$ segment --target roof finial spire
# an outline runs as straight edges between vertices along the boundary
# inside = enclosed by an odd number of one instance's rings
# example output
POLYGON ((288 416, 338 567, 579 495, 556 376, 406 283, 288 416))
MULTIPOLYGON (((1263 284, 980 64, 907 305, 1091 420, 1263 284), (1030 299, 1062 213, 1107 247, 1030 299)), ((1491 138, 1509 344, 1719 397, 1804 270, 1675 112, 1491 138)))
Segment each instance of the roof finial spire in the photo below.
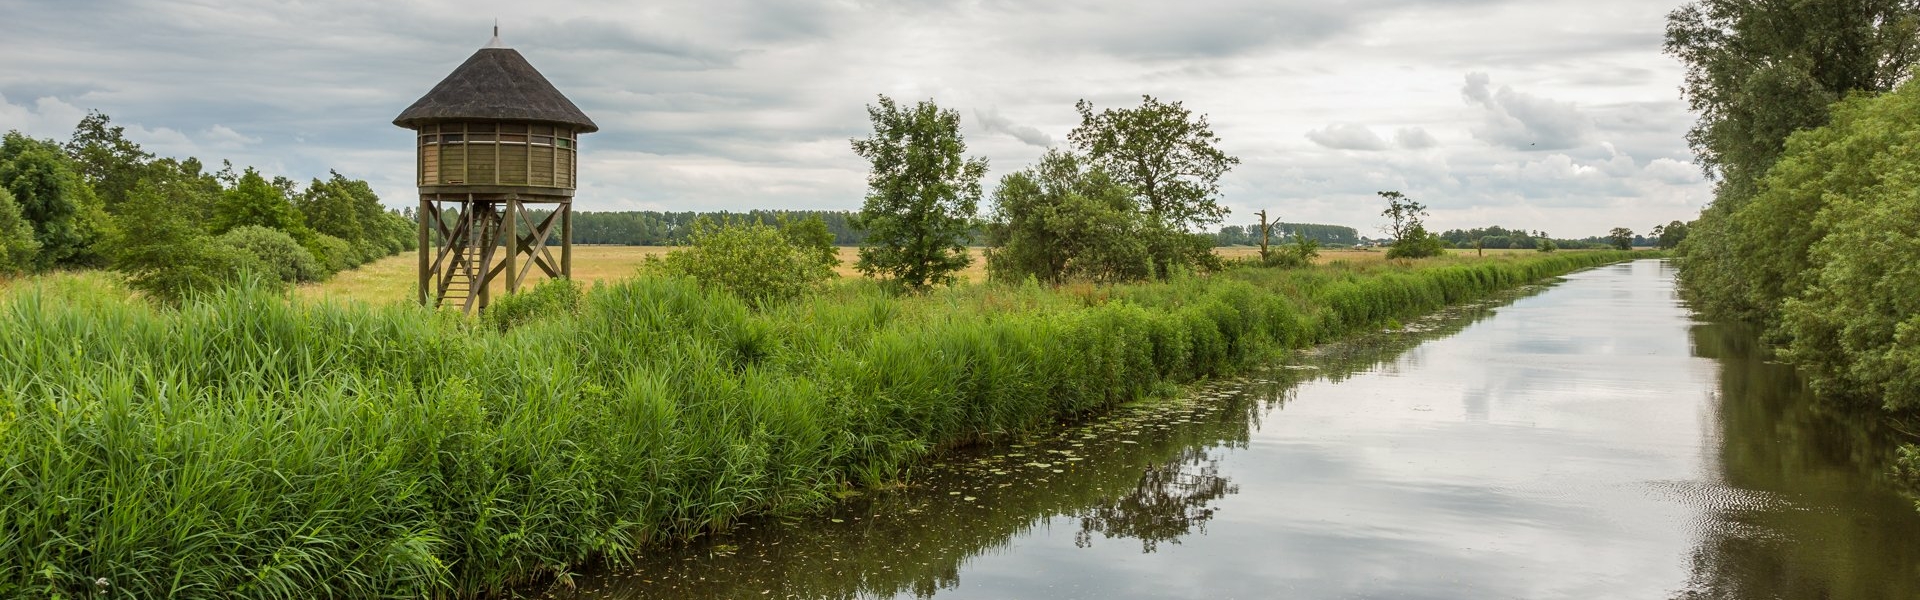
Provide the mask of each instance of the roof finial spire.
POLYGON ((486 48, 508 48, 499 37, 499 27, 498 20, 496 17, 493 29, 493 37, 487 45, 486 48))

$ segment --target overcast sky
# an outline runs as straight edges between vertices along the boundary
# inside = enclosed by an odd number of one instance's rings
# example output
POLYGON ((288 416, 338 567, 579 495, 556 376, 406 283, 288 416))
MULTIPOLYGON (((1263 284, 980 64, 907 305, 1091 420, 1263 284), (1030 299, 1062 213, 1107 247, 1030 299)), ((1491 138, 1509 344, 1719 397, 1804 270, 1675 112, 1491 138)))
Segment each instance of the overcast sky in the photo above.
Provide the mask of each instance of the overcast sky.
POLYGON ((1222 180, 1229 225, 1247 222, 1263 207, 1287 220, 1342 224, 1377 234, 1380 190, 1399 190, 1431 206, 1434 230, 1498 224, 1574 238, 1692 218, 1711 195, 1682 137, 1692 118, 1678 96, 1681 68, 1660 52, 1664 16, 1679 0, 1186 0, 812 2, 805 0, 728 0, 552 3, 538 2, 0 0, 0 127, 64 140, 87 108, 103 110, 151 152, 247 165, 303 180, 334 170, 370 181, 390 206, 413 203, 412 135, 389 122, 487 41, 496 16, 506 43, 517 49, 603 128, 583 140, 581 210, 859 209, 866 167, 847 141, 870 131, 864 107, 881 93, 905 102, 929 98, 961 112, 969 153, 989 159, 991 181, 1029 164, 1077 124, 1074 102, 1084 97, 1099 108, 1134 105, 1146 93, 1208 115, 1223 149, 1243 162, 1222 180))

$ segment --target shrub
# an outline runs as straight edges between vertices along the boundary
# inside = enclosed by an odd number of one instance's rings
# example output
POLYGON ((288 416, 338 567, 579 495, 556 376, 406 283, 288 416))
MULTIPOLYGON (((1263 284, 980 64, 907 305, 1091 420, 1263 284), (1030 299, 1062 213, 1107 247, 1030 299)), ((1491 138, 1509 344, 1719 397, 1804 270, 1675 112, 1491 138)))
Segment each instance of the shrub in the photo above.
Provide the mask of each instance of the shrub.
POLYGON ((316 234, 310 239, 308 248, 316 260, 328 274, 336 273, 357 267, 361 262, 359 255, 350 242, 327 234, 316 234))
POLYGON ((4 188, 0 188, 0 274, 24 272, 33 268, 35 255, 41 246, 35 238, 32 226, 23 217, 19 206, 15 203, 11 194, 4 188))
POLYGON ((783 214, 780 218, 780 231, 791 244, 815 257, 818 262, 830 270, 839 265, 838 248, 834 243, 835 237, 823 219, 817 216, 789 220, 783 214))
MULTIPOLYGON (((179 184, 156 185, 144 179, 130 191, 114 233, 105 245, 116 269, 126 273, 128 286, 160 302, 177 303, 194 294, 209 292, 241 280, 243 273, 252 272, 268 277, 277 272, 246 250, 216 241, 176 211, 167 210, 192 191, 179 184)), ((279 287, 281 281, 276 277, 270 282, 261 282, 268 287, 279 287)))
POLYGON ((1307 266, 1312 264, 1313 259, 1319 256, 1319 242, 1313 238, 1297 237, 1293 244, 1281 246, 1270 252, 1263 259, 1263 266, 1283 268, 1298 268, 1307 266))
POLYGON ((531 289, 494 299, 482 314, 482 321, 498 330, 503 331, 548 317, 559 315, 571 315, 577 313, 583 294, 578 283, 565 278, 545 281, 531 289))
POLYGON ((1423 225, 1414 225, 1399 239, 1394 242, 1387 252, 1387 258, 1422 258, 1440 255, 1444 252, 1441 239, 1437 236, 1426 231, 1423 225))
POLYGON ((216 242, 244 251, 258 260, 265 270, 262 274, 276 277, 281 281, 290 283, 311 282, 323 279, 327 274, 309 251, 294 240, 292 236, 283 231, 256 225, 247 225, 237 227, 215 238, 216 242))
POLYGON ((833 276, 832 267, 821 262, 818 250, 796 246, 789 237, 774 227, 757 222, 716 223, 710 219, 703 218, 692 225, 687 247, 670 252, 657 263, 668 274, 692 278, 706 285, 726 291, 759 308, 800 297, 833 276))

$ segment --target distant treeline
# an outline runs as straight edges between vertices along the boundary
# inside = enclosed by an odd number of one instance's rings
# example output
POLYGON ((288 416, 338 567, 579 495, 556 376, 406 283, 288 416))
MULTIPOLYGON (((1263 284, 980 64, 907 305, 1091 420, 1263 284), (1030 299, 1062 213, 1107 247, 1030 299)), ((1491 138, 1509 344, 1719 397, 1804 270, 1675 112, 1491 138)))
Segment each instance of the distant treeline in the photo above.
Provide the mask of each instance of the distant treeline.
MULTIPOLYGON (((1522 229, 1511 229, 1498 226, 1480 228, 1447 230, 1439 236, 1453 248, 1476 248, 1475 241, 1480 240, 1479 248, 1492 249, 1538 249, 1541 239, 1552 239, 1556 247, 1562 249, 1594 249, 1607 247, 1611 244, 1608 238, 1596 236, 1584 238, 1552 238, 1545 236, 1544 232, 1535 232, 1522 229)), ((1654 244, 1642 236, 1635 236, 1633 246, 1650 246, 1654 244)))
POLYGON ((579 244, 595 244, 649 246, 679 245, 684 243, 693 223, 703 217, 721 221, 743 221, 777 225, 781 219, 799 219, 820 218, 833 235, 835 245, 857 245, 865 239, 865 232, 854 228, 850 222, 855 213, 844 211, 776 210, 756 210, 745 212, 674 212, 640 211, 602 212, 578 211, 574 213, 572 241, 579 244))
MULTIPOLYGON (((1351 246, 1360 242, 1357 230, 1351 227, 1319 224, 1276 222, 1269 237, 1269 244, 1275 244, 1294 241, 1299 235, 1316 241, 1323 245, 1338 245, 1351 246)), ((1217 246, 1245 245, 1256 245, 1260 243, 1258 223, 1241 226, 1225 226, 1215 234, 1217 246)))
MULTIPOLYGON (((777 225, 781 219, 821 219, 833 235, 835 246, 857 246, 866 238, 866 232, 853 226, 854 211, 828 210, 754 210, 743 212, 582 211, 574 212, 572 241, 577 244, 660 246, 684 244, 693 223, 702 218, 710 218, 719 221, 741 221, 777 225)), ((1326 245, 1354 245, 1361 241, 1355 228, 1343 226, 1302 223, 1275 223, 1271 243, 1291 242, 1295 236, 1304 236, 1326 245)), ((1217 246, 1258 245, 1258 224, 1244 226, 1226 226, 1214 235, 1217 246)))

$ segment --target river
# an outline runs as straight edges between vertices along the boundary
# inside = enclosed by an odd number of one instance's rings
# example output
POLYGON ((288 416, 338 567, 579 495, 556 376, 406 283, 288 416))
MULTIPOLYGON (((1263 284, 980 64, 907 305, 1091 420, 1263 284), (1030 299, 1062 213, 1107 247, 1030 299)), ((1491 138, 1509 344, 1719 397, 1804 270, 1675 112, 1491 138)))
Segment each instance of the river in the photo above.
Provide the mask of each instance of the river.
POLYGON ((1146 403, 1024 442, 968 451, 921 470, 906 486, 852 497, 825 514, 750 523, 735 532, 661 550, 634 567, 574 577, 551 594, 585 598, 1436 598, 1782 598, 1920 598, 1920 514, 1886 474, 1897 435, 1865 416, 1816 403, 1787 367, 1766 361, 1752 330, 1695 320, 1676 297, 1670 265, 1644 260, 1580 272, 1492 304, 1457 309, 1392 332, 1322 348, 1249 378, 1202 387, 1188 397, 1146 403))

